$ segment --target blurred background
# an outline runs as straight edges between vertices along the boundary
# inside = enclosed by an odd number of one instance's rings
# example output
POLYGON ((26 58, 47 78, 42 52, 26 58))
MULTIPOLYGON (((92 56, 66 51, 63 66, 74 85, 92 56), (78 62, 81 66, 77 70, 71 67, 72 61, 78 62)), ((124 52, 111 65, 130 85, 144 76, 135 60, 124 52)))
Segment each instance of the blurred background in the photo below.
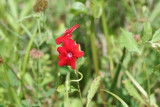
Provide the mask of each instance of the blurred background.
MULTIPOLYGON (((138 89, 137 92, 141 100, 137 100, 137 96, 131 95, 128 88, 121 82, 129 79, 125 73, 126 69, 141 86, 147 93, 147 80, 145 70, 147 71, 150 83, 150 96, 157 105, 160 105, 160 76, 159 67, 160 62, 159 58, 160 56, 159 51, 148 44, 141 44, 141 37, 143 37, 144 24, 147 20, 151 23, 153 32, 160 28, 160 0, 84 0, 48 0, 48 5, 45 10, 46 11, 40 13, 36 11, 34 7, 37 2, 34 0, 0 0, 0 53, 2 56, 4 61, 7 65, 0 66, 0 107, 13 107, 14 101, 10 95, 10 89, 11 85, 19 101, 23 107, 37 106, 50 107, 63 107, 64 105, 63 93, 56 92, 56 88, 60 85, 65 83, 67 73, 70 72, 70 78, 75 80, 75 75, 71 69, 67 67, 58 67, 58 55, 56 41, 55 43, 56 38, 63 35, 66 29, 69 29, 77 23, 81 26, 73 32, 73 39, 81 46, 81 50, 84 51, 84 57, 77 60, 77 64, 82 63, 78 71, 83 74, 83 78, 80 82, 80 87, 85 106, 86 102, 86 97, 92 80, 98 75, 100 75, 102 79, 102 85, 104 89, 112 91, 114 93, 122 99, 131 107, 147 107, 142 100, 148 102, 138 89), (121 28, 122 28, 132 32, 143 55, 143 57, 136 53, 123 49, 120 38, 121 36, 121 28), (37 59, 29 55, 26 64, 26 70, 24 66, 26 55, 25 57, 31 38, 35 34, 38 22, 40 29, 40 33, 37 33, 30 50, 37 49, 42 56, 37 58, 37 59), (25 98, 22 97, 21 82, 17 79, 22 77, 24 71, 25 71, 24 79, 24 83, 27 89, 25 98), (117 81, 115 78, 118 70, 117 81), (8 83, 8 78, 10 79, 10 83, 8 83), (113 91, 110 87, 113 86, 113 91)), ((78 92, 74 92, 69 94, 70 103, 70 107, 81 107, 78 92)), ((91 102, 90 107, 99 107, 104 106, 100 92, 99 90, 91 102)), ((123 105, 113 97, 109 96, 104 92, 107 106, 111 107, 114 105, 118 107, 122 107, 123 105)), ((129 81, 131 86, 135 86, 129 81)), ((73 82, 73 86, 77 86, 73 82)), ((39 2, 44 0, 37 0, 39 2)))

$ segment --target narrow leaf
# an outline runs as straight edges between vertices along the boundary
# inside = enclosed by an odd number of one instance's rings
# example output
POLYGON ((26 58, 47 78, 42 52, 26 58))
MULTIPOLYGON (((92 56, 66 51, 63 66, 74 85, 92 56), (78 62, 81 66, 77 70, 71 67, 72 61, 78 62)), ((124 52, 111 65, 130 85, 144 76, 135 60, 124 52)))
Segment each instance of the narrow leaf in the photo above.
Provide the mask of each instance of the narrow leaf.
POLYGON ((122 33, 121 40, 121 44, 124 48, 125 47, 130 51, 139 52, 137 53, 141 54, 140 49, 139 51, 138 45, 134 38, 132 33, 126 30, 122 29, 121 28, 122 33))
POLYGON ((149 19, 151 22, 155 22, 157 21, 153 21, 159 16, 160 12, 159 10, 160 4, 160 2, 157 2, 154 7, 154 10, 152 11, 150 17, 149 15, 149 19))
POLYGON ((125 72, 126 74, 133 83, 142 94, 147 98, 148 97, 147 93, 139 84, 132 76, 128 71, 125 72))
POLYGON ((97 91, 100 84, 100 81, 101 79, 99 75, 98 77, 94 79, 92 83, 88 92, 87 99, 87 106, 86 107, 90 106, 89 105, 89 104, 96 93, 96 91, 97 91))
POLYGON ((131 96, 136 99, 142 103, 146 103, 145 102, 137 91, 134 87, 129 80, 125 80, 124 82, 125 86, 124 84, 125 88, 130 95, 131 96))
POLYGON ((109 91, 105 90, 102 90, 110 94, 120 101, 122 103, 124 107, 129 107, 120 97, 109 91))
MULTIPOLYGON (((126 74, 133 83, 138 90, 147 98, 148 98, 147 92, 142 88, 139 84, 128 71, 125 71, 126 74)), ((151 103, 156 107, 158 107, 156 103, 151 99, 151 103)))

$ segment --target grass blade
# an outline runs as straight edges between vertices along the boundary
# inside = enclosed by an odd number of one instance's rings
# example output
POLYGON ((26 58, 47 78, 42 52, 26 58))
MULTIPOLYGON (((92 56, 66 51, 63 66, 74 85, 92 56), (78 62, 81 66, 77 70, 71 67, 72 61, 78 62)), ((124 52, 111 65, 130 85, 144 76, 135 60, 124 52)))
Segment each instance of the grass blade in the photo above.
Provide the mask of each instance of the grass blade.
POLYGON ((101 90, 104 91, 110 94, 120 101, 123 105, 125 107, 129 107, 120 97, 115 94, 111 92, 106 90, 101 90))

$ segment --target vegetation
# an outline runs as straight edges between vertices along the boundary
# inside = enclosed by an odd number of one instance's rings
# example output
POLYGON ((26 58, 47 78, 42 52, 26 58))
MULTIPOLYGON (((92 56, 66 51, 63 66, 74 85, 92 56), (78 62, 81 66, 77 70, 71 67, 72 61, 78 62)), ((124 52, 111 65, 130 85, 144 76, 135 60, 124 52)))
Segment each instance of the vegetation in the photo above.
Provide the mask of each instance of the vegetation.
POLYGON ((160 107, 160 28, 160 0, 0 0, 0 107, 83 107, 160 107), (60 36, 60 40, 56 41, 60 36))

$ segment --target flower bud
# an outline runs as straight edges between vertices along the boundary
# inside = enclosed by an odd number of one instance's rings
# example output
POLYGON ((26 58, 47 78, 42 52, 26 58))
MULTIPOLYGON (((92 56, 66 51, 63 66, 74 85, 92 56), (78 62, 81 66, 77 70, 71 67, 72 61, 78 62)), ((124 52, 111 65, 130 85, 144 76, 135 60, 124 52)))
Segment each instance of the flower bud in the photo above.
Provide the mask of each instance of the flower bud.
POLYGON ((34 59, 41 59, 43 56, 44 55, 42 51, 36 50, 35 48, 30 51, 30 56, 34 59))
POLYGON ((140 35, 135 35, 134 38, 137 42, 140 40, 140 35))

